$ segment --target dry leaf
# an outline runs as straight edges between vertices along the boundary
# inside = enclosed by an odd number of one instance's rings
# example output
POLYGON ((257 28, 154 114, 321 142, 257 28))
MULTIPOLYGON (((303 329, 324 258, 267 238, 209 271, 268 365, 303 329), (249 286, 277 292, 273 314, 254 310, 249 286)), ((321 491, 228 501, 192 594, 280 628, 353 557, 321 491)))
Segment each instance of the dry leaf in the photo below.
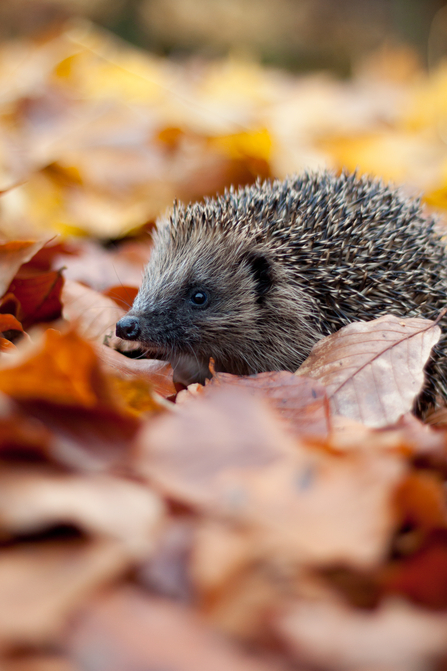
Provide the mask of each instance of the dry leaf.
POLYGON ((54 320, 60 317, 62 308, 61 301, 61 292, 64 284, 64 280, 61 271, 50 271, 50 272, 26 277, 16 276, 7 289, 8 295, 11 294, 16 297, 20 304, 19 314, 25 329, 36 323, 54 320))
POLYGON ((7 658, 1 661, 1 665, 2 671, 81 671, 79 667, 75 667, 66 657, 61 654, 54 653, 54 654, 25 653, 20 655, 14 654, 7 658))
POLYGON ((426 608, 434 609, 445 612, 447 605, 447 531, 443 529, 432 533, 420 548, 415 552, 406 557, 393 561, 381 572, 380 581, 383 592, 401 595, 426 608))
POLYGON ((21 323, 14 316, 10 314, 0 314, 0 332, 3 333, 7 331, 16 331, 23 332, 23 327, 21 323))
POLYGON ((0 396, 0 411, 1 415, 0 422, 0 453, 5 458, 13 455, 17 458, 32 458, 37 459, 48 458, 51 451, 52 437, 50 431, 40 422, 35 420, 19 410, 6 396, 0 396))
POLYGON ((404 465, 398 456, 367 450, 350 453, 343 457, 330 455, 300 443, 294 444, 258 400, 224 389, 180 407, 177 413, 155 420, 143 430, 139 437, 139 469, 172 497, 198 507, 203 512, 215 514, 248 525, 257 532, 256 546, 270 553, 272 548, 297 561, 321 564, 340 561, 355 567, 373 567, 384 558, 396 519, 393 497, 404 471, 404 465))
POLYGON ((87 541, 78 539, 73 541, 42 543, 27 543, 1 549, 0 554, 0 601, 2 605, 0 612, 0 647, 15 645, 35 645, 52 642, 60 634, 68 619, 89 595, 115 578, 128 566, 128 559, 121 545, 113 541, 87 541))
POLYGON ((438 528, 447 528, 447 507, 443 482, 441 478, 430 472, 416 472, 408 475, 402 482, 397 490, 395 500, 403 525, 409 525, 413 529, 420 529, 426 532, 438 528))
POLYGON ((191 553, 193 548, 195 521, 188 516, 183 519, 172 518, 166 521, 164 528, 160 530, 157 544, 150 557, 140 565, 137 574, 139 582, 156 594, 160 595, 186 603, 192 603, 194 598, 194 590, 189 566, 191 553))
POLYGON ((88 340, 102 344, 106 342, 110 345, 118 345, 122 341, 114 335, 116 322, 126 313, 113 300, 96 291, 76 282, 66 281, 62 293, 63 315, 66 320, 75 324, 80 334, 88 340))
POLYGON ((170 403, 165 402, 164 399, 154 392, 154 388, 147 378, 139 377, 135 376, 131 378, 127 377, 109 375, 109 379, 116 395, 121 401, 126 410, 137 417, 166 410, 167 409, 172 410, 174 406, 170 403))
POLYGON ((188 610, 167 600, 151 598, 128 586, 107 594, 90 604, 74 627, 68 642, 73 660, 83 668, 87 668, 91 671, 132 671, 136 669, 165 669, 171 671, 196 671, 200 670, 227 671, 281 671, 281 665, 258 659, 243 652, 208 628, 192 610, 188 610))
POLYGON ((254 542, 253 534, 250 534, 246 528, 236 526, 222 520, 206 519, 197 527, 191 554, 191 575, 199 592, 216 594, 217 590, 229 589, 235 578, 240 572, 252 563, 259 559, 260 555, 259 548, 254 542))
POLYGON ((127 311, 131 308, 134 300, 138 292, 138 288, 130 286, 124 285, 116 285, 118 286, 113 286, 104 291, 104 295, 114 300, 116 304, 124 310, 127 311))
POLYGON ((104 468, 122 461, 129 454, 139 423, 134 414, 127 411, 125 403, 114 392, 113 384, 103 372, 93 347, 72 331, 64 334, 48 329, 42 346, 23 362, 24 356, 20 351, 19 363, 7 361, 0 370, 0 390, 12 397, 20 406, 23 412, 41 422, 50 430, 54 437, 50 449, 52 458, 61 463, 79 468, 93 469, 104 468))
POLYGON ((265 404, 241 391, 215 389, 205 398, 180 407, 173 417, 161 417, 144 426, 138 440, 137 467, 158 481, 182 499, 206 506, 215 495, 215 481, 221 472, 237 470, 241 471, 264 467, 271 467, 287 454, 292 455, 296 448, 294 441, 289 437, 265 404))
POLYGON ((107 250, 92 240, 85 240, 81 246, 78 242, 76 249, 76 254, 68 256, 66 251, 62 251, 61 255, 56 258, 59 265, 65 267, 65 276, 68 280, 82 283, 99 292, 108 291, 112 287, 129 286, 129 290, 140 285, 144 268, 150 256, 151 245, 144 239, 139 242, 129 241, 122 243, 116 251, 107 250))
POLYGON ((20 405, 27 414, 45 425, 54 434, 50 452, 52 460, 67 467, 94 472, 124 467, 133 451, 133 442, 141 423, 134 415, 106 405, 89 408, 73 405, 58 405, 36 400, 34 401, 21 401, 20 405))
POLYGON ((59 404, 78 405, 90 408, 103 403, 112 403, 112 397, 94 350, 90 344, 84 341, 73 331, 62 334, 55 330, 47 329, 44 345, 39 351, 26 360, 11 368, 5 363, 0 371, 0 391, 20 400, 44 400, 59 404))
POLYGON ((21 536, 34 534, 59 525, 72 525, 85 534, 114 540, 121 543, 123 551, 130 557, 144 556, 152 547, 156 530, 163 512, 161 501, 147 488, 135 483, 104 475, 77 476, 53 475, 40 470, 22 469, 15 471, 11 468, 3 468, 0 478, 0 524, 3 534, 21 536))
POLYGON ((396 671, 417 671, 422 668, 430 668, 432 660, 444 654, 447 631, 447 617, 445 613, 438 614, 414 607, 404 601, 388 599, 377 609, 372 611, 355 609, 345 604, 315 600, 303 600, 291 605, 283 615, 278 618, 276 626, 280 636, 284 639, 298 663, 334 671, 345 669, 392 669, 396 671))
POLYGON ((47 240, 43 239, 38 241, 27 241, 23 240, 7 242, 0 244, 0 296, 3 296, 20 267, 23 264, 30 260, 45 244, 47 240))
POLYGON ((75 667, 66 657, 61 654, 55 653, 42 654, 38 653, 27 653, 18 655, 13 653, 12 655, 2 659, 1 664, 2 671, 82 671, 75 667))
MULTIPOLYGON (((423 192, 426 203, 446 209, 446 68, 442 64, 427 76, 421 68, 416 75, 412 54, 390 50, 372 56, 373 66, 360 68, 354 58, 351 79, 339 81, 326 74, 286 74, 235 58, 200 62, 169 61, 134 49, 86 22, 68 25, 35 40, 17 39, 0 43, 0 184, 13 187, 0 192, 0 268, 4 285, 0 297, 0 332, 14 340, 0 339, 0 416, 0 669, 7 671, 164 671, 277 669, 270 652, 288 668, 316 668, 326 671, 412 671, 444 665, 447 658, 447 523, 446 519, 447 435, 443 408, 431 415, 438 429, 426 428, 409 413, 423 381, 422 369, 437 335, 433 325, 423 334, 412 331, 413 320, 401 319, 390 328, 413 334, 399 345, 383 326, 373 334, 390 348, 365 364, 365 333, 354 331, 353 342, 334 335, 323 368, 306 379, 281 371, 243 379, 221 374, 206 387, 190 387, 169 404, 155 396, 173 397, 172 369, 164 362, 129 358, 102 344, 105 340, 139 357, 141 346, 114 338, 115 323, 132 301, 150 253, 153 222, 177 198, 188 202, 264 176, 283 177, 305 168, 359 166, 403 182, 406 194, 423 192), (90 345, 74 334, 47 332, 45 344, 38 344, 42 327, 23 338, 21 329, 60 316, 61 267, 67 282, 63 296, 65 318, 77 321, 90 345), (70 239, 41 247, 51 228, 70 239), (332 397, 332 417, 327 410, 322 382, 332 397), (259 655, 255 660, 242 651, 241 640, 259 655), (208 629, 210 623, 229 636, 224 641, 208 629), (372 429, 395 420, 405 413, 393 427, 372 429)), ((48 2, 32 0, 37 12, 48 2)), ((433 29, 442 27, 442 11, 433 29)))
POLYGON ((166 398, 175 395, 176 392, 173 381, 173 371, 171 366, 166 362, 158 360, 144 359, 133 359, 125 356, 121 353, 108 347, 100 346, 97 349, 97 353, 100 359, 109 370, 120 376, 134 380, 136 376, 148 381, 151 385, 154 391, 166 398))
POLYGON ((268 647, 271 637, 271 623, 272 615, 281 605, 287 593, 293 586, 290 580, 291 568, 288 564, 285 570, 281 570, 284 566, 280 560, 267 564, 260 559, 235 575, 226 583, 220 591, 205 594, 202 609, 211 623, 226 634, 243 641, 252 646, 259 645, 268 647))
POLYGON ((297 374, 314 378, 322 382, 326 387, 333 412, 360 421, 368 426, 382 426, 396 422, 400 416, 411 410, 424 384, 424 369, 433 347, 440 339, 441 329, 433 321, 416 318, 404 318, 388 315, 369 322, 355 322, 318 342, 314 347, 309 357, 298 370, 297 374))
POLYGON ((16 351, 16 347, 12 342, 5 338, 1 337, 0 338, 0 351, 7 354, 10 353, 10 354, 16 351))
POLYGON ((214 386, 233 386, 243 388, 256 395, 265 398, 280 417, 284 418, 298 436, 307 434, 327 437, 329 430, 329 410, 324 386, 314 380, 296 376, 286 371, 279 372, 268 372, 250 376, 238 376, 222 373, 216 374, 206 386, 205 391, 214 386))

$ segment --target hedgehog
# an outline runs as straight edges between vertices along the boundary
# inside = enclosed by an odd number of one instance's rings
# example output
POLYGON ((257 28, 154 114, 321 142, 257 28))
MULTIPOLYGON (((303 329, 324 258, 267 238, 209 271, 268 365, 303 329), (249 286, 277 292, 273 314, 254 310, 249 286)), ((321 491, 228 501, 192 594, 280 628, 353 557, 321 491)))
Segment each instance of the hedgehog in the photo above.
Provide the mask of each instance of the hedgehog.
MULTIPOLYGON (((151 357, 169 360, 174 368, 174 381, 181 385, 204 381, 209 375, 209 361, 213 358, 215 370, 240 375, 250 375, 265 371, 296 371, 319 339, 356 320, 369 321, 386 314, 434 319, 447 304, 447 274, 444 244, 435 228, 435 221, 424 214, 419 200, 412 199, 375 178, 355 174, 321 171, 289 177, 283 181, 264 181, 237 189, 231 188, 222 195, 186 206, 175 203, 170 215, 158 221, 152 253, 131 311, 117 323, 116 332, 120 338, 140 341, 151 357)), ((447 396, 447 384, 443 362, 445 343, 442 339, 430 362, 431 398, 447 396)))

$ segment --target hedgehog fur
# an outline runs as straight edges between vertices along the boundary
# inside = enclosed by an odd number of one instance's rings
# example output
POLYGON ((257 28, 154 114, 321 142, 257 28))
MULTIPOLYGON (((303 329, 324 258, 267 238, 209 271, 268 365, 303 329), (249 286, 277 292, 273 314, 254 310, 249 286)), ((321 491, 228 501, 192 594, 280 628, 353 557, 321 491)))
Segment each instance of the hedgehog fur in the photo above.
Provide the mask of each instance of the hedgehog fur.
MULTIPOLYGON (((418 200, 412 200, 376 179, 345 173, 338 175, 325 171, 294 176, 282 181, 268 181, 236 190, 232 188, 223 195, 187 206, 175 205, 170 215, 158 223, 153 251, 138 294, 128 315, 118 323, 117 334, 122 337, 141 341, 151 355, 170 360, 180 382, 203 381, 208 374, 209 358, 214 358, 216 370, 237 374, 251 374, 263 371, 282 370, 295 371, 308 355, 316 341, 353 321, 370 320, 386 314, 434 319, 447 304, 447 271, 444 245, 434 228, 434 221, 425 217, 418 200)), ((445 343, 441 342, 429 368, 435 392, 447 397, 447 385, 443 363, 445 343)))

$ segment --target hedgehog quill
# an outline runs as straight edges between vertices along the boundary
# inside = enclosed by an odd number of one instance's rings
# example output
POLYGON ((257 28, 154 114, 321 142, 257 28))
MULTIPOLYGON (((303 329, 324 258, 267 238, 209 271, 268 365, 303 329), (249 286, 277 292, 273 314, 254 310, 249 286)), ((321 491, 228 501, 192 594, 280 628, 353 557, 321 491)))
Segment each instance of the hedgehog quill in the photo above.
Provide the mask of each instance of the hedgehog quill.
MULTIPOLYGON (((226 191, 224 195, 186 206, 175 205, 169 217, 158 222, 152 253, 138 294, 129 313, 119 321, 115 330, 120 338, 141 341, 151 355, 171 361, 177 383, 203 382, 209 374, 209 358, 214 358, 216 370, 242 375, 265 371, 296 370, 319 339, 356 320, 371 320, 390 312, 398 316, 434 318, 447 304, 447 268, 444 244, 434 229, 434 221, 425 217, 419 201, 410 199, 376 179, 343 173, 318 172, 226 191)), ((447 383, 443 361, 446 345, 442 340, 429 367, 433 391, 447 398, 447 383)))

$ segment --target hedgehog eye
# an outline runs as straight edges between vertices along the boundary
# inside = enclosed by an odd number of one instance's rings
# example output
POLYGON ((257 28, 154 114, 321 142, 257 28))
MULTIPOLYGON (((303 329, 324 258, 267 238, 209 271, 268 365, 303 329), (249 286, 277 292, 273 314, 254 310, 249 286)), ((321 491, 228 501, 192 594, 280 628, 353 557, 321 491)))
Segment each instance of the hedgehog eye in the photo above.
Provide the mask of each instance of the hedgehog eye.
POLYGON ((208 295, 205 291, 196 289, 191 293, 190 297, 190 301, 193 306, 203 308, 207 305, 209 300, 208 295))

